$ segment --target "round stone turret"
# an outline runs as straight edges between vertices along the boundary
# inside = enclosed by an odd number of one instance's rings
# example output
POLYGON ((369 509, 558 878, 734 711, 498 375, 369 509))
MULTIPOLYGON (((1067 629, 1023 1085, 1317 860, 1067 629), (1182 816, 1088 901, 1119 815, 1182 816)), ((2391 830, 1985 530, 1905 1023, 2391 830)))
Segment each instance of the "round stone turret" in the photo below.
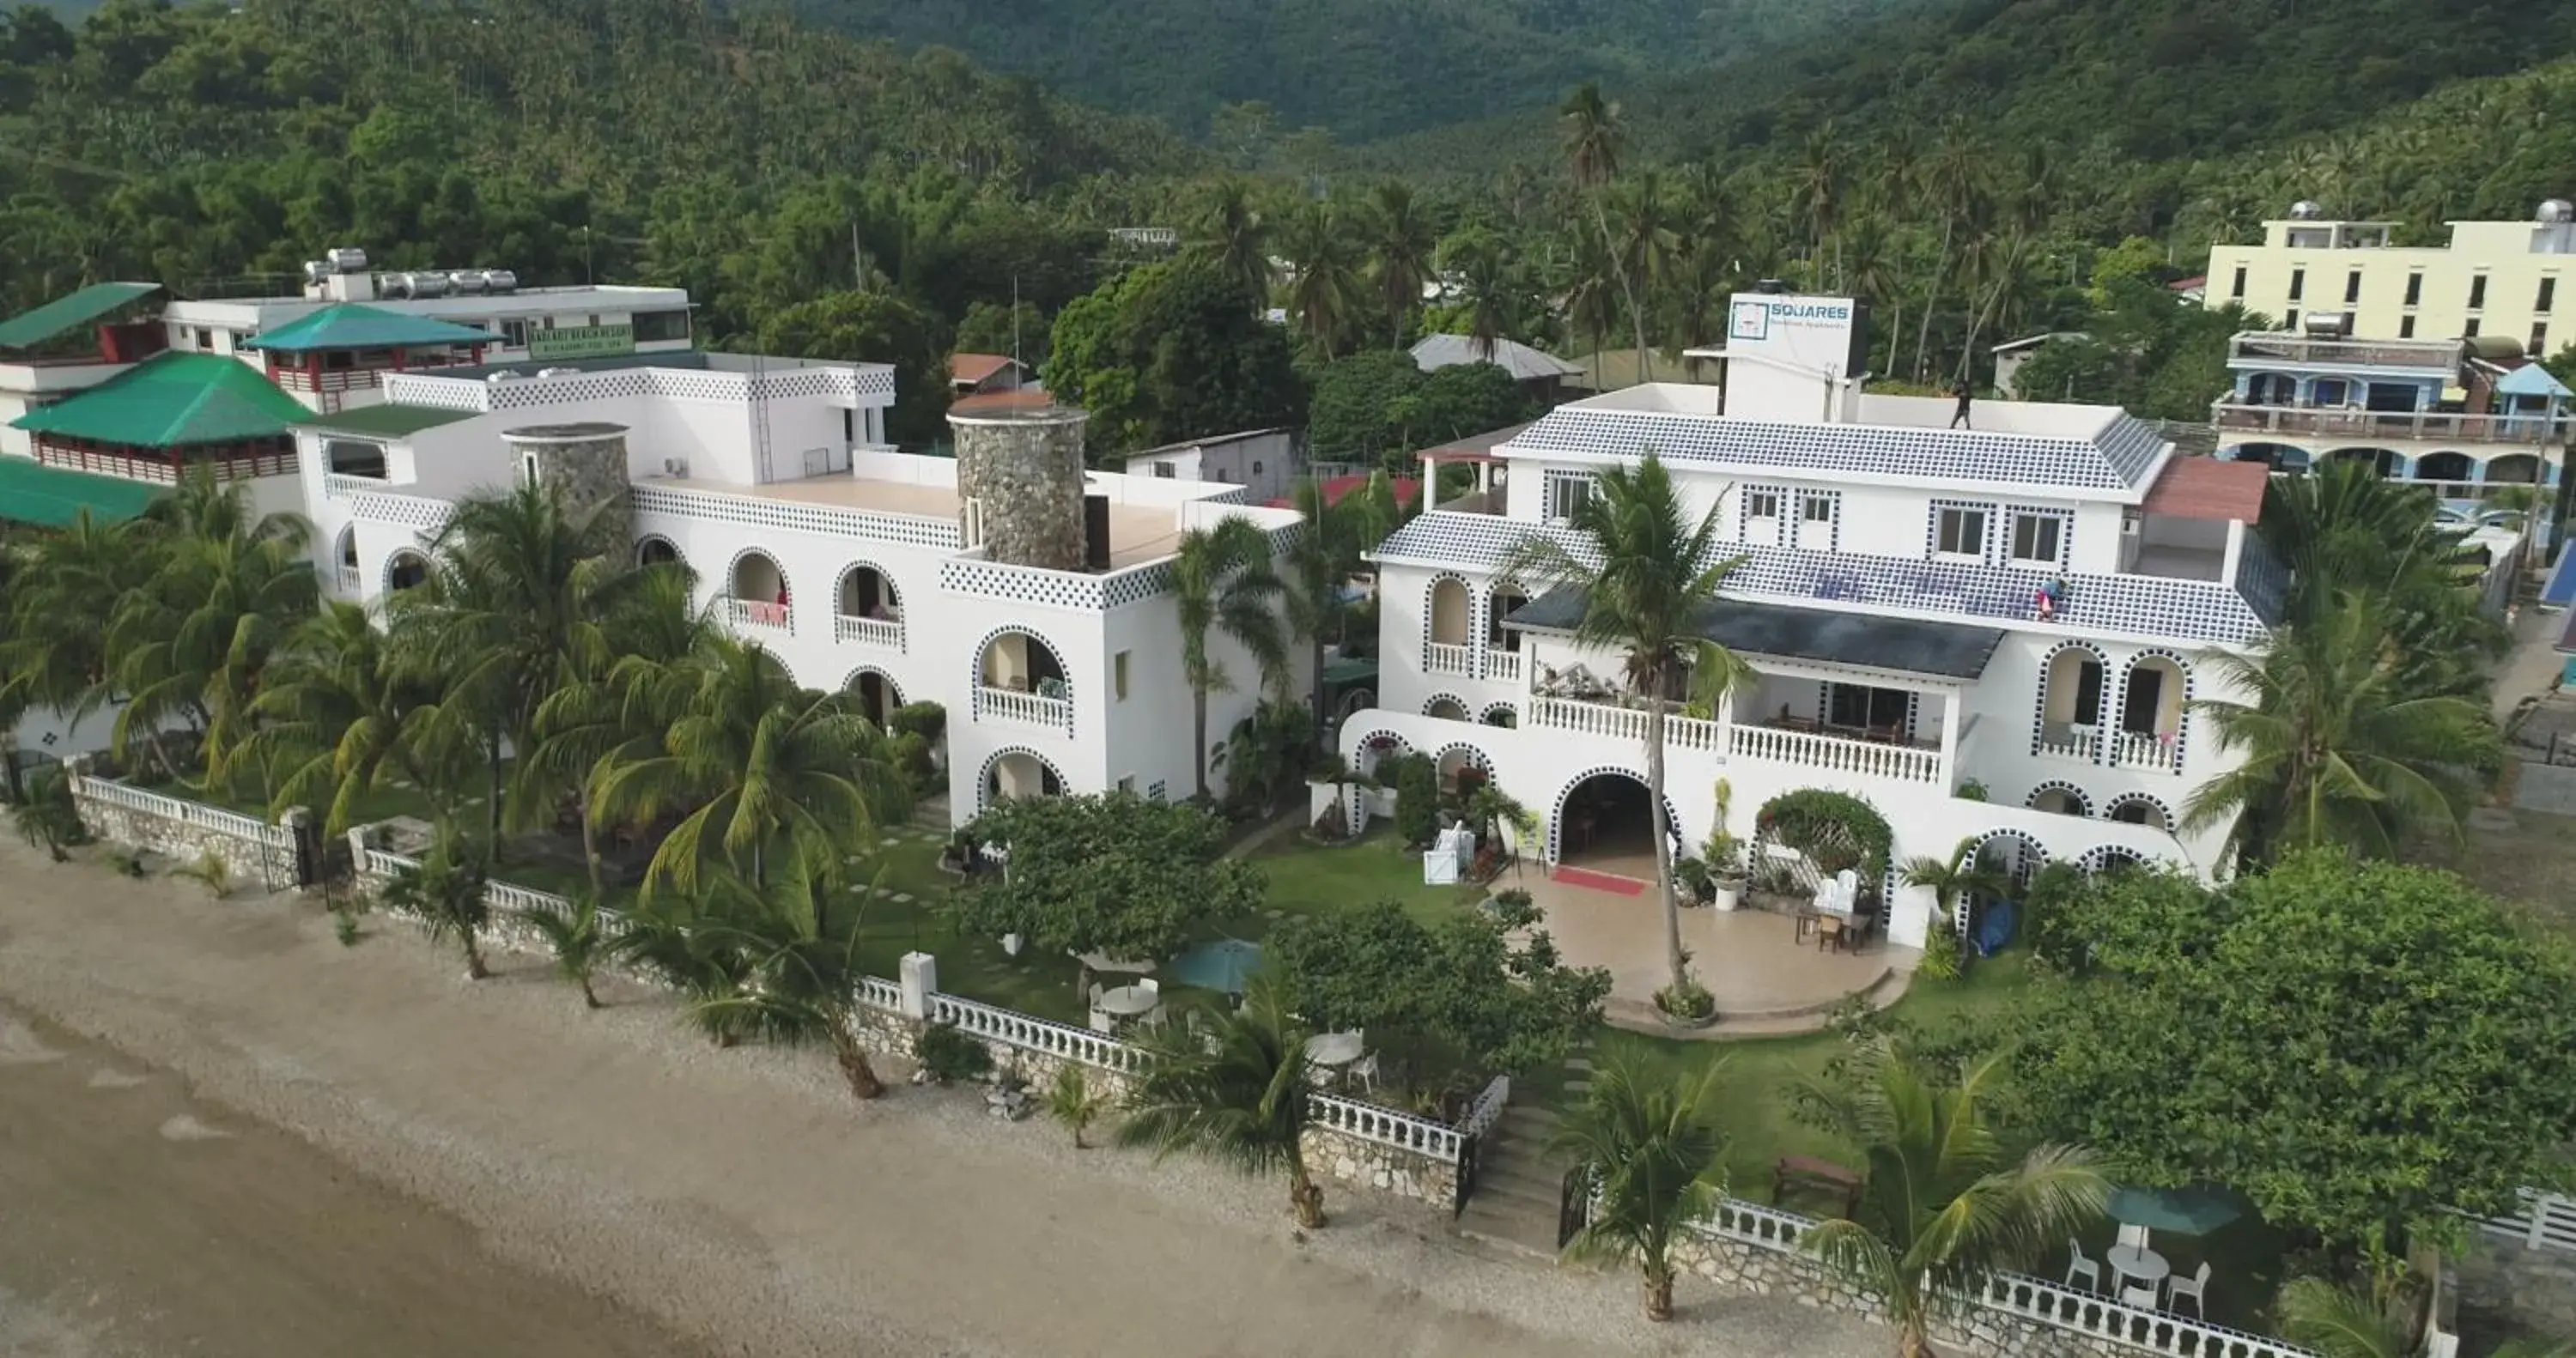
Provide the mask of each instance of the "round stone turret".
POLYGON ((991 561, 1066 571, 1081 570, 1086 560, 1084 426, 1088 416, 1080 410, 1053 409, 949 415, 955 441, 958 491, 969 501, 969 534, 978 531, 991 561))
POLYGON ((568 424, 527 426, 504 431, 501 436, 515 456, 521 478, 557 491, 568 514, 579 515, 606 505, 603 514, 619 544, 631 543, 631 511, 629 507, 628 426, 609 422, 585 422, 568 424))

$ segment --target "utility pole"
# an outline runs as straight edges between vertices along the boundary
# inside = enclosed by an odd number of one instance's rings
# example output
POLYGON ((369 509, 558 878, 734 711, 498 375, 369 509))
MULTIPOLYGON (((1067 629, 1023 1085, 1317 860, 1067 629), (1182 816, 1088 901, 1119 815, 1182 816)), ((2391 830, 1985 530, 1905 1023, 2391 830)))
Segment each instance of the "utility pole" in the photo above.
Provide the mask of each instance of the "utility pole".
POLYGON ((1011 310, 1013 335, 1011 356, 1015 365, 1026 371, 1022 358, 1020 319, 1020 301, 1019 278, 1015 270, 1012 281, 1013 289, 1011 310))
POLYGON ((861 248, 858 221, 854 218, 851 224, 851 244, 854 274, 853 290, 863 292, 867 290, 866 269, 864 255, 861 248))

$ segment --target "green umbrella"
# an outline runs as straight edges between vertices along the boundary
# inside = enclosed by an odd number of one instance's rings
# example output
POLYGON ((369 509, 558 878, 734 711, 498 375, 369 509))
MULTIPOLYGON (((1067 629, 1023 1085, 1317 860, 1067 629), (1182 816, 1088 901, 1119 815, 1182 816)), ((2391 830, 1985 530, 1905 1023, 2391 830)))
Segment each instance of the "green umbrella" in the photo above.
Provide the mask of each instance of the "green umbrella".
POLYGON ((2244 1214, 2246 1203, 2231 1191, 2204 1185, 2180 1189, 2152 1189, 2122 1188, 2111 1193, 2106 1213, 2117 1222, 2187 1236, 2205 1236, 2244 1214))
POLYGON ((1262 963, 1262 950, 1260 944, 1228 938, 1200 945, 1175 958, 1164 972, 1165 978, 1175 982, 1230 994, 1242 994, 1247 979, 1262 963))

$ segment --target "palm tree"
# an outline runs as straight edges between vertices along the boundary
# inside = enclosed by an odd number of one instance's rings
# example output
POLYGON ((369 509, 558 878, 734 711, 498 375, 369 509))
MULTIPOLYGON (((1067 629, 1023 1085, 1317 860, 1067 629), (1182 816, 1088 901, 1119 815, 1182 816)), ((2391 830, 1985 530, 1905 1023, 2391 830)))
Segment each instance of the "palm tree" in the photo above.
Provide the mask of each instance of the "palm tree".
POLYGON ((1932 890, 1936 899, 1936 920, 1954 921, 1960 900, 1981 895, 1998 896, 2008 889, 2007 879, 1984 861, 1977 838, 1962 838, 1946 860, 1925 856, 1913 858, 1898 866, 1897 877, 1904 885, 1932 890))
POLYGON ((2483 699, 2487 687, 2483 660, 2502 646, 2504 634, 2458 583, 2475 561, 2462 539, 2439 523, 2434 497, 2420 488, 2387 481, 2364 463, 2336 460, 2302 477, 2273 478, 2263 509, 2264 539, 2278 550, 2293 579, 2284 614, 2292 624, 2325 620, 2340 608, 2344 591, 2358 591, 2378 602, 2401 692, 2409 696, 2436 694, 2483 699))
POLYGON ((1603 472, 1594 493, 1577 506, 1569 519, 1581 555, 1549 537, 1531 536, 1512 554, 1498 576, 1580 593, 1584 611, 1573 632, 1577 647, 1620 652, 1628 680, 1646 702, 1647 777, 1660 896, 1665 914, 1671 985, 1681 991, 1688 981, 1672 862, 1673 835, 1665 804, 1665 736, 1667 714, 1676 693, 1713 705, 1726 700, 1749 679, 1751 671, 1740 659, 1702 634, 1702 617, 1719 599, 1723 580, 1743 559, 1719 554, 1719 504, 1714 504, 1693 524, 1664 464, 1650 451, 1636 468, 1612 467, 1603 472))
POLYGON ((1252 186, 1245 180, 1231 178, 1218 183, 1201 212, 1190 248, 1213 259, 1226 275, 1237 282, 1260 309, 1267 306, 1270 293, 1270 225, 1254 197, 1252 186))
POLYGON ((1500 237, 1487 227, 1469 227, 1441 242, 1437 264, 1443 274, 1453 275, 1467 313, 1468 332, 1481 359, 1492 362, 1499 341, 1517 332, 1526 309, 1526 290, 1500 237))
POLYGON ((383 900, 388 906, 414 914, 423 922, 433 942, 457 941, 464 953, 469 980, 482 980, 490 976, 480 947, 479 932, 490 923, 490 911, 486 898, 489 859, 484 850, 450 830, 437 835, 426 858, 417 866, 399 869, 383 890, 383 900))
POLYGON ((2299 1277, 2282 1284, 2276 1304, 2284 1336, 2327 1358, 2412 1358, 2420 1351, 2416 1345, 2420 1299, 2410 1288, 2364 1283, 2346 1287, 2318 1277, 2299 1277))
POLYGON ((294 631, 250 707, 260 727, 235 750, 226 768, 265 764, 273 779, 272 814, 294 805, 325 804, 324 833, 338 837, 353 825, 362 799, 394 775, 407 780, 431 801, 434 816, 443 823, 450 813, 454 766, 427 731, 430 692, 393 659, 391 640, 362 606, 333 600, 294 631))
POLYGON ((834 918, 830 908, 841 873, 837 854, 826 861, 816 856, 835 851, 808 845, 770 865, 771 879, 764 887, 736 874, 722 874, 713 884, 720 900, 718 933, 747 960, 750 983, 692 1004, 710 1030, 747 1033, 784 1046, 829 1045, 853 1096, 864 1101, 880 1097, 885 1089, 859 1039, 860 985, 867 975, 858 958, 861 939, 855 907, 847 919, 834 918))
MULTIPOLYGON (((1668 278, 1680 249, 1680 237, 1671 223, 1675 220, 1674 207, 1660 174, 1650 170, 1642 173, 1614 195, 1617 216, 1612 248, 1622 275, 1635 290, 1630 294, 1630 307, 1637 307, 1640 295, 1651 307, 1658 286, 1668 278)), ((1638 351, 1641 380, 1652 381, 1652 348, 1641 347, 1638 351)), ((1641 337, 1646 334, 1642 317, 1633 317, 1641 337)))
POLYGON ((1287 1012, 1280 994, 1266 979, 1256 980, 1242 1008, 1194 1029, 1186 1024, 1168 1024, 1149 1043, 1149 1058, 1139 1069, 1126 1102, 1128 1116, 1116 1135, 1121 1145, 1154 1148, 1159 1156, 1186 1149, 1205 1154, 1257 1175, 1287 1170, 1291 1211, 1300 1226, 1314 1230, 1325 1225, 1322 1190, 1309 1175, 1301 1145, 1310 1110, 1306 1028, 1287 1012))
POLYGON ((1293 267, 1286 300, 1289 312, 1296 317, 1308 340, 1329 360, 1353 326, 1364 296, 1361 253, 1348 221, 1331 202, 1308 203, 1290 217, 1280 246, 1293 267))
POLYGON ((578 986, 586 1008, 595 1010, 602 1007, 592 984, 597 968, 613 954, 615 941, 603 917, 596 892, 586 891, 575 895, 566 907, 523 910, 522 918, 545 940, 559 974, 578 986))
POLYGON ((1209 795, 1207 772, 1211 749, 1208 731, 1209 693, 1233 690, 1233 679, 1209 647, 1213 635, 1221 632, 1248 651, 1266 678, 1285 677, 1286 647, 1273 601, 1283 590, 1272 570, 1270 539, 1248 519, 1230 515, 1211 527, 1193 528, 1179 538, 1173 564, 1174 594, 1181 628, 1183 671, 1193 697, 1194 770, 1197 796, 1203 800, 1209 795))
MULTIPOLYGON (((137 524, 103 521, 82 508, 64 528, 36 539, 12 574, 0 640, 0 709, 17 712, 40 707, 82 712, 95 706, 109 666, 108 623, 117 601, 143 590, 154 577, 167 553, 167 542, 137 524)), ((157 727, 144 733, 166 776, 179 775, 160 750, 157 727)))
POLYGON ((2408 833, 2433 831, 2457 843, 2464 813, 2480 789, 2479 770, 2493 768, 2503 749, 2490 713, 2481 702, 2449 695, 2410 695, 2394 662, 2381 606, 2360 594, 2347 592, 2341 610, 2279 629, 2250 657, 2215 652, 2204 663, 2221 685, 2251 695, 2250 703, 2211 697, 2191 704, 2210 719, 2222 750, 2244 752, 2241 765, 2196 790, 2186 806, 2185 827, 2200 828, 2230 819, 2237 849, 2259 858, 2295 848, 2337 846, 2369 858, 2392 858, 2408 833))
POLYGON ((1921 185, 1942 222, 1941 243, 1918 332, 1914 374, 1919 381, 1926 370, 1929 334, 1959 235, 1979 213, 1985 177, 1985 166, 1966 121, 1954 117, 1945 127, 1931 159, 1922 174, 1921 185))
POLYGON ((690 1020, 720 1048, 734 1046, 745 1033, 740 1014, 715 1003, 740 993, 753 978, 752 960, 714 913, 721 901, 712 883, 727 874, 711 873, 709 890, 696 905, 666 897, 639 900, 612 941, 609 956, 639 968, 683 996, 690 1020))
POLYGON ((24 799, 12 805, 9 813, 14 828, 29 846, 44 849, 54 863, 68 862, 67 847, 81 842, 86 833, 73 797, 68 775, 56 766, 40 770, 27 780, 24 799))
POLYGON ((1671 1320, 1674 1276, 1670 1247, 1683 1229, 1707 1216, 1726 1189, 1727 1133, 1722 1129, 1718 1092, 1723 1060, 1710 1060, 1696 1078, 1662 1078, 1623 1056, 1599 1071, 1585 1103, 1557 1130, 1552 1148, 1589 1170, 1594 1196, 1584 1225, 1568 1246, 1570 1253, 1607 1262, 1636 1261, 1641 1270, 1645 1317, 1658 1322, 1671 1320))
POLYGON ((1584 82, 1558 109, 1569 171, 1578 190, 1590 201, 1603 254, 1609 258, 1635 328, 1635 347, 1641 354, 1647 348, 1643 322, 1633 280, 1627 277, 1609 227, 1601 191, 1617 177, 1625 142, 1625 123, 1620 105, 1604 98, 1596 82, 1584 82))
POLYGON ((1376 186, 1369 198, 1370 255, 1380 296, 1388 310, 1393 348, 1405 348, 1409 317, 1420 307, 1426 282, 1432 277, 1438 238, 1428 217, 1415 203, 1411 187, 1398 181, 1385 181, 1376 186))
POLYGON ((1047 1094, 1046 1101, 1049 1114, 1069 1129, 1076 1150, 1086 1149, 1085 1131, 1109 1109, 1111 1101, 1107 1091, 1093 1087, 1084 1066, 1069 1062, 1061 1067, 1047 1094))
POLYGON ((877 825, 909 815, 909 789, 881 731, 855 709, 853 695, 799 690, 778 658, 759 645, 715 636, 673 681, 681 713, 662 733, 656 750, 613 759, 595 779, 594 815, 643 822, 686 812, 655 853, 644 880, 648 894, 666 881, 695 897, 717 864, 734 866, 755 889, 767 887, 770 862, 800 857, 835 866, 877 825))
POLYGON ((1840 260, 1840 226, 1848 188, 1849 174, 1840 142, 1830 121, 1809 135, 1802 149, 1793 184, 1793 208, 1807 227, 1811 243, 1811 277, 1819 287, 1843 288, 1844 283, 1840 260), (1825 270, 1829 244, 1835 253, 1831 275, 1825 270))
POLYGON ((1883 1038, 1865 1049, 1848 1086, 1805 1090, 1830 1129, 1864 1151, 1868 1170, 1851 1219, 1822 1222, 1802 1235, 1799 1245, 1848 1286, 1883 1297, 1899 1333, 1901 1358, 1929 1358, 1929 1326, 1944 1308, 1959 1305, 1988 1273, 2026 1265, 2100 1219, 2111 1186, 2081 1149, 2042 1145, 2012 1164, 1983 1118, 1984 1102, 2003 1077, 2004 1056, 1989 1056, 1948 1084, 1894 1053, 1883 1038))

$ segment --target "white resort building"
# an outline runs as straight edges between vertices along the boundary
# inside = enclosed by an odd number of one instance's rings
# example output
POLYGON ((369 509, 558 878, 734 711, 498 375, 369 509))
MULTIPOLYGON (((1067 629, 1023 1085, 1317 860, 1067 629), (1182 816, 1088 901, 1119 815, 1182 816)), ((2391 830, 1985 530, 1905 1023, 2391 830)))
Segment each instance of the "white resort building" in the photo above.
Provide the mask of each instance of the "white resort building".
MULTIPOLYGON (((1694 514, 1716 510, 1726 550, 1744 557, 1703 629, 1759 670, 1759 682, 1717 709, 1668 720, 1666 794, 1683 849, 1698 852, 1726 782, 1732 834, 1755 841, 1757 813, 1775 795, 1812 786, 1863 796, 1892 824, 1895 858, 1946 857, 1963 838, 1983 842, 2017 873, 2051 860, 2099 866, 2132 859, 2221 872, 2224 829, 2181 830, 2189 794, 2232 765, 2189 703, 2220 693, 2205 657, 2259 643, 2278 614, 2288 578, 2253 532, 2268 474, 2263 466, 2181 456, 2149 426, 2112 407, 1979 402, 1959 429, 1952 400, 1866 395, 1858 369, 1867 313, 1843 300, 1754 294, 1735 299, 1724 362, 1725 387, 1654 383, 1561 407, 1472 461, 1479 488, 1411 521, 1376 550, 1382 611, 1377 707, 1349 714, 1337 737, 1342 754, 1365 769, 1395 750, 1434 756, 1445 779, 1475 767, 1536 814, 1548 867, 1651 877, 1652 843, 1644 791, 1646 713, 1627 688, 1619 655, 1575 646, 1568 633, 1583 604, 1506 577, 1503 568, 1531 535, 1552 534, 1578 554, 1589 548, 1564 522, 1602 468, 1660 456, 1694 514)), ((1891 942, 1920 945, 1932 910, 1930 892, 1907 889, 1884 902, 1891 942)))
MULTIPOLYGON (((430 542, 458 498, 530 478, 558 484, 575 500, 631 490, 633 548, 641 561, 684 560, 724 625, 774 651, 807 688, 855 690, 872 718, 925 699, 946 708, 950 813, 960 824, 995 797, 1122 790, 1178 798, 1193 792, 1196 765, 1170 564, 1182 533, 1235 514, 1252 518, 1284 550, 1301 521, 1295 512, 1246 506, 1240 486, 1085 471, 1080 414, 1045 410, 953 417, 956 458, 904 454, 883 445, 884 417, 895 396, 891 367, 697 353, 592 360, 545 374, 494 368, 385 375, 382 403, 300 426, 295 445, 328 584, 341 597, 370 601, 420 580, 430 542)), ((1210 697, 1210 738, 1220 740, 1256 701, 1255 663, 1221 634, 1210 646, 1240 685, 1210 697)))

